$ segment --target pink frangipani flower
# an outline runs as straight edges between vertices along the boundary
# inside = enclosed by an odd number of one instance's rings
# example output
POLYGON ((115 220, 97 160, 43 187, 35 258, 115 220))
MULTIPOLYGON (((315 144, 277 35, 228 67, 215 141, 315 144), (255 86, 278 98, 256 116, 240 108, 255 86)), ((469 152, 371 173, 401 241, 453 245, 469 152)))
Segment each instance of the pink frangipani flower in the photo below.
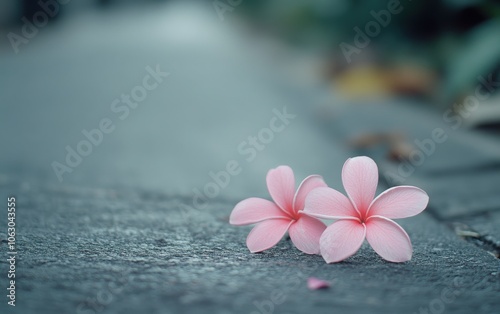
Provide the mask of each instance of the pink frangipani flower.
POLYGON ((374 250, 384 259, 391 262, 404 262, 410 260, 412 256, 412 245, 409 237, 402 227, 391 219, 411 217, 420 213, 426 208, 429 199, 426 193, 417 187, 409 186, 397 186, 387 190, 374 199, 378 182, 378 169, 376 163, 371 159, 365 156, 348 159, 344 165, 342 172, 342 180, 348 198, 341 193, 333 189, 325 187, 316 189, 309 194, 306 200, 304 213, 317 218, 338 220, 326 228, 320 239, 320 248, 321 254, 327 263, 339 262, 355 254, 361 246, 365 238, 374 250))
POLYGON ((300 212, 304 207, 305 199, 309 192, 316 188, 327 186, 320 175, 312 175, 303 180, 295 193, 295 179, 292 169, 287 166, 280 166, 269 171, 266 178, 268 190, 274 202, 259 198, 249 198, 237 203, 230 216, 230 224, 239 225, 257 224, 248 235, 246 243, 249 250, 253 253, 264 251, 276 245, 288 230, 292 242, 297 248, 306 254, 319 254, 319 239, 326 227, 323 222, 300 212))

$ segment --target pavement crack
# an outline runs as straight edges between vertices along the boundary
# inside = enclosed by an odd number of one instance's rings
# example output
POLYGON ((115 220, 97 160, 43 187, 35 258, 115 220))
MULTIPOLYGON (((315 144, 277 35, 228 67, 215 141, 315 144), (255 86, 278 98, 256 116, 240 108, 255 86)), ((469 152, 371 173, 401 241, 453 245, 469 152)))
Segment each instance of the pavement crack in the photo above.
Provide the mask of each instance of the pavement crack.
POLYGON ((471 243, 480 248, 486 251, 496 257, 500 259, 500 240, 496 239, 492 236, 487 234, 482 234, 478 232, 471 227, 463 223, 458 222, 454 222, 450 224, 452 228, 456 235, 457 235, 466 241, 471 243))

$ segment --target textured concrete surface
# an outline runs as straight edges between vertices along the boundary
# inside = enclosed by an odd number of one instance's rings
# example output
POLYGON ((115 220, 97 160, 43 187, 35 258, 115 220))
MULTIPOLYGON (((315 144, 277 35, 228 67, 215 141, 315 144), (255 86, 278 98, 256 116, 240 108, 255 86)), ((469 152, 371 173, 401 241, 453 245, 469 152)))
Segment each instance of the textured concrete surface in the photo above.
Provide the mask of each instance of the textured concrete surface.
MULTIPOLYGON (((449 229, 426 214, 399 221, 411 236, 414 248, 414 257, 410 262, 402 264, 386 263, 366 245, 356 255, 341 263, 328 265, 318 256, 306 255, 295 249, 289 240, 283 239, 278 246, 263 254, 250 254, 245 245, 245 239, 250 227, 231 227, 227 222, 230 211, 237 200, 220 200, 212 203, 203 211, 187 210, 180 204, 188 204, 189 199, 145 191, 112 189, 54 188, 35 184, 19 186, 11 182, 3 182, 1 190, 18 189, 18 234, 18 266, 17 307, 6 309, 5 301, 0 305, 3 313, 139 313, 302 313, 311 311, 319 313, 494 313, 500 306, 500 261, 476 246, 460 239, 449 229), (309 276, 319 277, 333 283, 329 290, 309 291, 305 282, 309 276)), ((1 273, 6 273, 7 263, 1 259, 1 273)), ((2 257, 6 247, 2 241, 2 257)))

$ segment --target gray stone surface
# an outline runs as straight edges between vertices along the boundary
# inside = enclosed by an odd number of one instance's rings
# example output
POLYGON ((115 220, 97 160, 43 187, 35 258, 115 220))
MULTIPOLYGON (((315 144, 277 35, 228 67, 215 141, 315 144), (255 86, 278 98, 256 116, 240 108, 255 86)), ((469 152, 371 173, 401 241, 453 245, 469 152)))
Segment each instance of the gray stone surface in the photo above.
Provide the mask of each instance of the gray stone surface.
POLYGON ((465 217, 457 220, 465 222, 466 223, 476 230, 481 234, 490 235, 497 239, 500 239, 500 211, 491 211, 481 215, 465 217))
POLYGON ((500 258, 500 211, 490 211, 479 215, 464 216, 454 219, 450 225, 454 229, 456 233, 464 239, 480 247, 490 253, 495 257, 500 258))
POLYGON ((319 94, 292 80, 298 76, 289 74, 298 63, 286 51, 277 51, 280 62, 275 62, 267 44, 249 38, 230 23, 221 23, 210 2, 193 4, 186 1, 168 2, 144 9, 135 9, 100 12, 88 12, 59 21, 58 28, 45 28, 15 55, 8 46, 0 50, 0 67, 5 75, 0 75, 0 142, 5 148, 0 155, 0 172, 16 171, 17 176, 34 174, 50 183, 59 183, 51 165, 54 161, 65 163, 67 145, 76 150, 77 143, 85 139, 81 131, 95 129, 103 118, 110 118, 116 127, 71 173, 64 173, 62 185, 102 186, 120 184, 188 194, 195 188, 201 189, 212 180, 208 173, 223 170, 229 160, 236 160, 241 166, 243 175, 234 176, 229 186, 221 191, 222 196, 242 197, 250 193, 265 193, 265 186, 260 183, 268 169, 281 164, 290 164, 298 177, 320 172, 327 175, 330 167, 340 168, 348 155, 345 150, 339 150, 311 127, 308 112, 303 105, 316 102, 319 94), (111 103, 142 83, 147 71, 146 66, 157 67, 170 74, 123 120, 119 120, 122 114, 111 111, 111 103), (272 140, 254 150, 256 156, 248 154, 250 136, 255 137, 276 116, 272 109, 282 111, 285 106, 295 117, 285 129, 274 134, 272 140), (247 143, 242 154, 238 148, 243 141, 247 143))
MULTIPOLYGON (((460 239, 451 230, 436 222, 427 214, 399 221, 411 236, 414 248, 414 257, 410 262, 402 264, 387 263, 380 258, 366 244, 357 255, 341 263, 331 265, 325 264, 321 257, 306 255, 295 249, 289 240, 283 239, 278 246, 262 254, 250 254, 245 245, 245 239, 250 227, 235 227, 228 224, 228 215, 237 200, 217 200, 201 211, 185 209, 181 204, 189 204, 189 198, 137 190, 61 188, 31 184, 18 198, 18 264, 17 307, 8 309, 9 313, 218 313, 259 313, 258 305, 263 307, 262 313, 333 313, 418 313, 427 309, 427 313, 494 313, 499 306, 500 280, 499 260, 477 247, 460 239), (333 283, 329 290, 309 291, 305 282, 309 276, 319 277, 333 283), (279 304, 271 305, 271 295, 279 304)), ((5 182, 1 187, 3 191, 16 188, 13 182, 5 182)), ((1 273, 6 273, 6 262, 1 259, 1 273)), ((2 301, 1 307, 4 314, 7 306, 2 301)), ((2 257, 6 246, 2 243, 2 257)))

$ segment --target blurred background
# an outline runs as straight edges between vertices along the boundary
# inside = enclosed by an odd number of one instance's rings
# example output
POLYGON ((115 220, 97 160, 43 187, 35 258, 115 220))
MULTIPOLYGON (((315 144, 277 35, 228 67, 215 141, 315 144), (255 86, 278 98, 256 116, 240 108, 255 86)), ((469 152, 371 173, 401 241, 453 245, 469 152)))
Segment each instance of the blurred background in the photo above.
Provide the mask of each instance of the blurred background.
MULTIPOLYGON (((207 194, 205 188, 211 181, 218 184, 217 195, 236 199, 253 195, 266 195, 264 180, 267 170, 280 164, 289 164, 295 169, 297 181, 312 173, 322 173, 332 186, 340 188, 340 169, 346 158, 358 154, 366 154, 376 159, 388 185, 417 182, 432 195, 442 195, 443 190, 458 195, 468 188, 462 178, 486 185, 488 195, 498 194, 493 188, 498 176, 491 174, 499 165, 498 135, 500 119, 499 67, 500 63, 500 1, 484 0, 395 1, 341 0, 280 0, 160 1, 107 0, 65 1, 5 0, 0 3, 0 137, 2 145, 0 172, 2 181, 18 180, 28 190, 32 181, 61 187, 74 186, 91 187, 128 186, 186 195, 207 194), (282 130, 268 132, 276 110, 294 115, 282 130), (241 167, 241 174, 231 176, 228 184, 217 182, 232 159, 241 167), (107 132, 93 133, 104 119, 111 123, 107 132), (144 81, 149 74, 158 84, 146 90, 144 81), (94 134, 96 144, 79 144, 87 139, 85 132, 94 134), (483 174, 490 173, 486 181, 483 174)), ((450 202, 461 203, 447 194, 442 203, 450 202)))
MULTIPOLYGON (((0 11, 0 203, 13 194, 16 198, 18 259, 16 281, 19 313, 234 313, 308 312, 393 313, 421 312, 492 313, 498 309, 500 238, 500 1, 486 0, 286 0, 1 0, 0 11), (379 192, 393 185, 416 185, 430 194, 430 205, 422 215, 400 221, 415 245, 413 261, 396 265, 382 261, 366 246, 346 262, 327 266, 321 256, 305 256, 285 237, 276 247, 261 254, 250 254, 244 242, 250 228, 228 225, 229 214, 235 203, 252 196, 270 198, 265 182, 267 170, 285 164, 293 167, 297 183, 310 174, 321 174, 330 187, 343 191, 340 172, 347 157, 369 155, 379 165, 379 192), (330 281, 333 287, 326 291, 307 291, 306 280, 310 275, 330 281), (271 303, 275 291, 283 292, 288 301, 280 305, 271 303), (449 291, 456 278, 463 284, 449 291)), ((7 288, 7 233, 0 226, 1 285, 7 288)))

